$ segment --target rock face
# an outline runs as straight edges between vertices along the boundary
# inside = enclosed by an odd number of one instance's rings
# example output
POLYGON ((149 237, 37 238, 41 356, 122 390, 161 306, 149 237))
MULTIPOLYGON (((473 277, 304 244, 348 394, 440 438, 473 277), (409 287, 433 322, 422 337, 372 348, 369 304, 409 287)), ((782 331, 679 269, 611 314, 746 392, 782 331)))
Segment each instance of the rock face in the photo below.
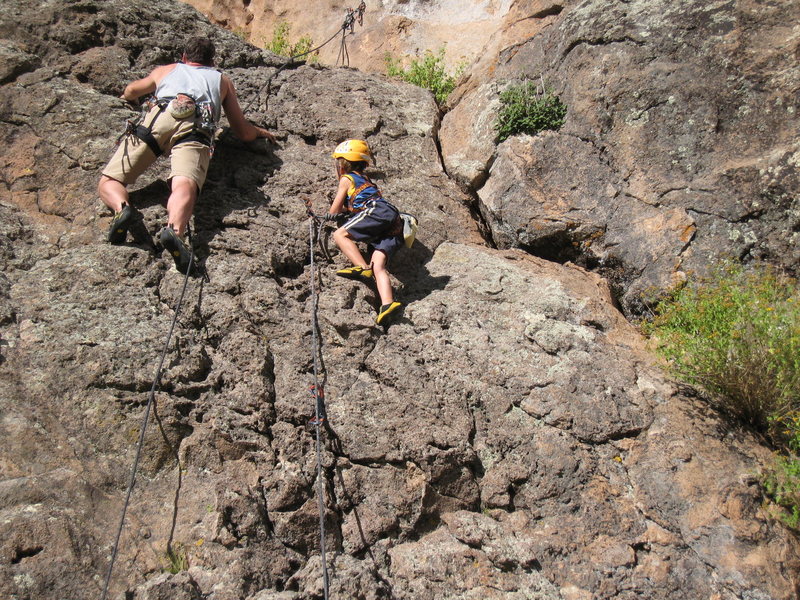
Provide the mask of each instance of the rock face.
MULTIPOLYGON (((110 220, 93 189, 129 110, 117 97, 124 83, 177 56, 185 35, 212 35, 249 118, 277 132, 279 144, 243 143, 222 132, 194 221, 194 245, 209 278, 190 279, 170 344, 111 583, 111 597, 141 600, 303 600, 323 597, 312 398, 312 271, 305 198, 322 212, 335 185, 329 152, 345 137, 365 137, 378 155, 372 174, 388 199, 421 218, 415 247, 398 255, 390 268, 405 312, 387 331, 374 326, 375 290, 333 276, 346 261, 335 251, 332 265, 315 249, 319 325, 328 416, 319 457, 331 599, 445 599, 796 598, 800 543, 764 513, 756 473, 770 458, 769 450, 666 379, 614 302, 612 289, 597 272, 535 256, 520 249, 565 258, 538 238, 530 222, 561 210, 578 224, 565 234, 557 223, 544 233, 557 241, 574 231, 604 248, 617 236, 622 262, 651 259, 654 278, 668 271, 669 258, 702 223, 691 210, 648 205, 639 220, 626 214, 641 208, 632 183, 641 173, 620 177, 609 142, 578 138, 573 119, 561 133, 511 139, 501 145, 479 197, 481 210, 504 249, 488 248, 469 209, 472 198, 447 176, 438 156, 439 111, 427 91, 352 70, 304 66, 276 73, 280 63, 178 3, 10 0, 0 8, 3 66, 0 94, 0 267, 0 596, 22 600, 100 597, 149 392, 184 283, 169 257, 154 251, 149 240, 163 222, 167 166, 162 162, 135 185, 132 200, 144 214, 132 242, 114 248, 103 241, 110 220), (638 223, 642 229, 593 226, 596 215, 638 223), (574 186, 617 197, 620 209, 576 192, 574 186), (508 208, 530 190, 529 218, 508 208), (558 178, 551 164, 568 166, 569 179, 558 178), (575 142, 569 157, 559 156, 559 143, 575 142), (629 238, 649 243, 637 253, 629 238)), ((541 18, 589 26, 592 3, 541 18)), ((522 50, 535 56, 538 36, 522 50)))
POLYGON ((576 260, 613 278, 626 312, 640 313, 651 289, 661 290, 722 257, 768 260, 796 272, 798 261, 798 134, 797 99, 800 88, 800 69, 791 57, 800 52, 800 40, 791 25, 800 19, 800 5, 788 0, 771 4, 768 10, 756 2, 573 2, 541 25, 541 31, 531 39, 505 48, 491 78, 475 76, 444 120, 440 139, 448 173, 479 194, 478 206, 499 247, 521 247, 553 260, 576 260), (525 78, 546 83, 568 107, 566 123, 558 133, 530 138, 515 138, 494 148, 487 134, 497 109, 497 90, 525 78))
MULTIPOLYGON (((347 56, 340 55, 341 35, 318 51, 320 63, 331 66, 345 64, 363 71, 386 73, 385 58, 386 52, 400 59, 446 48, 445 61, 450 72, 455 72, 461 64, 471 63, 492 40, 498 30, 506 26, 517 2, 513 0, 486 0, 466 3, 461 0, 384 0, 380 2, 365 2, 366 8, 359 23, 346 31, 347 56)), ((294 44, 303 36, 311 37, 315 47, 335 36, 345 22, 347 8, 357 9, 359 1, 345 3, 335 0, 325 0, 314 3, 314 10, 309 10, 307 5, 285 0, 250 0, 242 3, 223 0, 185 0, 216 23, 236 32, 257 46, 264 47, 273 39, 276 23, 289 23, 289 41, 294 44)))

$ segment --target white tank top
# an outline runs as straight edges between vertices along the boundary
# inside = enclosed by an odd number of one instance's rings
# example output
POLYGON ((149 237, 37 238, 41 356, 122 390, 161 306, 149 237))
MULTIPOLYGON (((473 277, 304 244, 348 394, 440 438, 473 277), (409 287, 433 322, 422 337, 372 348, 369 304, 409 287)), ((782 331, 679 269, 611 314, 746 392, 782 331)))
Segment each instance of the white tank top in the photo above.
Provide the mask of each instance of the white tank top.
POLYGON ((191 66, 181 63, 177 63, 174 69, 164 77, 158 85, 155 93, 157 98, 172 98, 182 93, 191 96, 197 102, 210 102, 213 107, 213 116, 215 122, 219 120, 221 107, 221 73, 213 68, 204 66, 191 66))

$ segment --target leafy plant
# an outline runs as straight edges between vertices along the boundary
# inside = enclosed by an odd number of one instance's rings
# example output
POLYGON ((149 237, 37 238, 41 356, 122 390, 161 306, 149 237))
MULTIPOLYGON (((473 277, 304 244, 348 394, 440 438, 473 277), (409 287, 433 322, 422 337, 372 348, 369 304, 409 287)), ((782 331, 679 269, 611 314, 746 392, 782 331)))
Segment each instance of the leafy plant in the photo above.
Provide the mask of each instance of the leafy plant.
POLYGON ((165 570, 172 574, 176 574, 189 569, 188 558, 186 548, 180 543, 169 545, 168 546, 166 553, 168 564, 165 570))
POLYGON ((762 484, 766 493, 781 509, 772 511, 777 518, 789 527, 800 529, 800 412, 796 411, 779 421, 779 425, 783 428, 783 433, 788 441, 789 452, 784 456, 776 455, 775 464, 763 475, 762 484))
POLYGON ((701 278, 679 290, 657 307, 657 315, 648 330, 658 338, 660 351, 669 361, 675 373, 687 381, 700 386, 719 399, 722 408, 742 421, 770 434, 778 444, 786 438, 778 425, 800 408, 800 293, 794 280, 776 273, 768 267, 759 267, 746 271, 740 264, 728 263, 706 278, 701 278))
POLYGON ((525 133, 533 135, 544 130, 557 130, 564 124, 567 108, 554 93, 542 84, 541 88, 532 81, 525 81, 520 84, 511 86, 500 94, 501 107, 495 124, 500 142, 517 133, 525 133))
POLYGON ((447 74, 445 67, 445 48, 443 45, 436 54, 428 49, 421 59, 412 59, 408 68, 404 69, 399 58, 392 57, 388 52, 384 58, 388 75, 427 89, 432 92, 438 104, 443 104, 455 87, 457 79, 466 68, 466 64, 459 65, 454 74, 447 74))
MULTIPOLYGON (((264 45, 266 49, 280 56, 292 57, 305 56, 313 46, 313 42, 311 37, 307 35, 301 36, 297 42, 293 45, 289 40, 289 32, 291 28, 288 22, 284 21, 278 21, 274 26, 272 39, 264 45)), ((306 58, 310 62, 316 62, 319 54, 315 52, 306 58)))
POLYGON ((724 411, 767 434, 780 451, 762 479, 765 494, 779 507, 774 515, 789 527, 800 528, 800 292, 796 281, 763 266, 747 270, 739 264, 727 263, 707 278, 699 278, 676 292, 657 306, 655 319, 644 329, 657 340, 659 351, 667 358, 672 369, 680 378, 702 387, 716 399, 724 411))
POLYGON ((764 476, 762 484, 766 493, 781 509, 777 511, 772 511, 775 517, 789 527, 800 530, 800 460, 796 455, 784 456, 777 455, 775 464, 764 476))

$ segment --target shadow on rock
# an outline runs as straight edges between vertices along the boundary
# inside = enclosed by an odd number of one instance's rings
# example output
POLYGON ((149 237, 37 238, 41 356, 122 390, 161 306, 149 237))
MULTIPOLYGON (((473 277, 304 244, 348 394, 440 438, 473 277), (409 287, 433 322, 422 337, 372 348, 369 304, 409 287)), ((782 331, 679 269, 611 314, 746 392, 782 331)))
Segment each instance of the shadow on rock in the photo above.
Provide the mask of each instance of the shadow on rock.
POLYGON ((402 283, 402 300, 407 304, 424 298, 435 291, 444 289, 450 280, 450 276, 432 276, 427 269, 427 263, 433 258, 433 251, 418 240, 416 240, 411 248, 402 250, 394 257, 390 266, 390 271, 402 283))
POLYGON ((133 240, 133 244, 155 252, 156 248, 154 238, 156 234, 166 222, 166 203, 171 191, 168 183, 160 178, 143 187, 130 192, 129 203, 139 211, 139 216, 129 228, 129 232, 133 240), (156 206, 160 206, 161 210, 155 211, 147 210, 156 206))
POLYGON ((210 252, 209 248, 214 239, 226 228, 247 228, 249 221, 258 217, 263 207, 269 206, 270 198, 261 189, 266 179, 281 167, 282 161, 276 157, 274 144, 262 139, 244 143, 236 139, 226 131, 221 135, 214 152, 206 181, 194 211, 195 236, 194 245, 201 265, 210 252))
MULTIPOLYGON (((221 134, 212 158, 205 184, 198 197, 194 212, 193 243, 198 266, 201 271, 215 237, 225 228, 247 228, 249 222, 259 216, 260 209, 269 203, 270 198, 260 189, 265 180, 281 166, 282 162, 276 157, 274 144, 262 138, 251 142, 241 142, 226 131, 221 134)), ((172 189, 163 176, 141 188, 131 191, 130 202, 143 214, 130 229, 134 244, 157 252, 158 247, 153 238, 166 222, 166 204, 172 189), (160 210, 149 210, 156 206, 160 206, 160 210)), ((161 168, 168 167, 169 158, 161 162, 161 168)))

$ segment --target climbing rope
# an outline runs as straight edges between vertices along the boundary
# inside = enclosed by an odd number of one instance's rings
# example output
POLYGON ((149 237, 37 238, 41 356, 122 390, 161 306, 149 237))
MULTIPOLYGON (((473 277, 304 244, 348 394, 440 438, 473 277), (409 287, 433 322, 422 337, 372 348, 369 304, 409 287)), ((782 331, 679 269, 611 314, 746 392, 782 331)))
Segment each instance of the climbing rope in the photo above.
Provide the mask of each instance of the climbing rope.
POLYGON ((344 22, 341 29, 342 37, 338 56, 337 57, 336 66, 340 63, 344 66, 349 67, 349 53, 346 44, 346 34, 348 29, 353 35, 356 20, 361 27, 363 24, 363 15, 366 9, 366 3, 362 0, 357 9, 347 8, 344 22))
MULTIPOLYGON (((347 9, 345 20, 337 31, 321 44, 304 52, 291 56, 269 77, 267 81, 257 92, 241 112, 245 113, 249 111, 254 101, 260 97, 266 89, 266 99, 270 94, 272 81, 278 74, 298 60, 303 57, 318 51, 334 40, 337 36, 342 35, 340 50, 340 58, 343 48, 345 53, 347 52, 346 45, 346 36, 348 29, 352 35, 354 32, 354 22, 357 21, 360 26, 363 25, 363 15, 366 9, 366 3, 362 0, 357 9, 347 9)), ((347 60, 347 66, 349 66, 349 54, 347 60)), ((339 61, 338 57, 336 64, 338 67, 339 61)))
POLYGON ((319 383, 320 363, 318 308, 318 298, 316 282, 316 264, 314 258, 315 234, 318 234, 325 222, 321 222, 318 230, 315 224, 320 221, 309 208, 309 239, 310 261, 312 344, 313 364, 313 384, 311 388, 315 406, 315 417, 311 422, 315 428, 315 436, 317 475, 317 491, 319 515, 320 541, 320 551, 322 568, 324 599, 328 600, 329 594, 329 583, 326 558, 325 543, 325 513, 321 455, 321 428, 326 418, 324 399, 324 386, 319 383))
MULTIPOLYGON (((319 379, 321 358, 319 345, 318 298, 316 287, 316 267, 314 259, 314 244, 320 238, 325 219, 320 219, 309 209, 309 220, 312 324, 313 366, 313 385, 311 389, 315 405, 315 416, 311 423, 315 428, 315 440, 317 463, 317 490, 320 526, 320 548, 323 578, 324 600, 329 599, 329 581, 325 545, 325 512, 321 454, 321 429, 326 419, 324 399, 324 383, 320 384, 319 379), (315 228, 315 223, 319 223, 319 227, 315 228)), ((172 321, 164 345, 145 409, 128 486, 113 546, 112 553, 100 600, 106 600, 119 548, 121 536, 135 483, 149 417, 156 403, 155 394, 159 386, 163 367, 188 284, 189 275, 194 265, 194 249, 190 242, 190 259, 172 321)), ((354 22, 362 26, 366 3, 362 0, 356 10, 348 9, 343 24, 331 37, 316 47, 291 57, 269 77, 266 84, 260 88, 253 98, 243 109, 243 113, 249 111, 254 101, 266 90, 268 99, 272 81, 278 74, 300 58, 318 51, 332 41, 341 33, 342 37, 337 65, 340 59, 349 66, 349 56, 346 45, 347 30, 354 34, 354 22)), ((177 512, 177 497, 181 484, 180 472, 170 536, 167 544, 169 553, 174 531, 177 512)), ((159 419, 159 429, 176 457, 180 469, 179 455, 167 438, 159 419)), ((131 125, 130 121, 120 138, 130 131, 131 125)), ((324 250, 325 257, 330 261, 330 255, 324 250)))
MULTIPOLYGON (((193 245, 190 237, 190 254, 189 265, 185 273, 182 290, 176 305, 175 312, 163 348, 147 402, 142 422, 134 460, 121 516, 115 538, 111 558, 102 593, 101 600, 106 600, 115 562, 118 552, 119 544, 137 473, 146 430, 149 420, 150 413, 155 404, 155 394, 160 384, 160 380, 169 346, 186 292, 188 281, 194 262, 194 256, 193 245)), ((177 453, 174 449, 164 433, 159 421, 159 426, 164 436, 177 458, 177 453)), ((172 540, 175 519, 173 517, 173 525, 168 544, 168 551, 172 540)), ((181 482, 179 473, 179 490, 181 482)), ((175 507, 177 511, 177 499, 176 499, 175 507)))

